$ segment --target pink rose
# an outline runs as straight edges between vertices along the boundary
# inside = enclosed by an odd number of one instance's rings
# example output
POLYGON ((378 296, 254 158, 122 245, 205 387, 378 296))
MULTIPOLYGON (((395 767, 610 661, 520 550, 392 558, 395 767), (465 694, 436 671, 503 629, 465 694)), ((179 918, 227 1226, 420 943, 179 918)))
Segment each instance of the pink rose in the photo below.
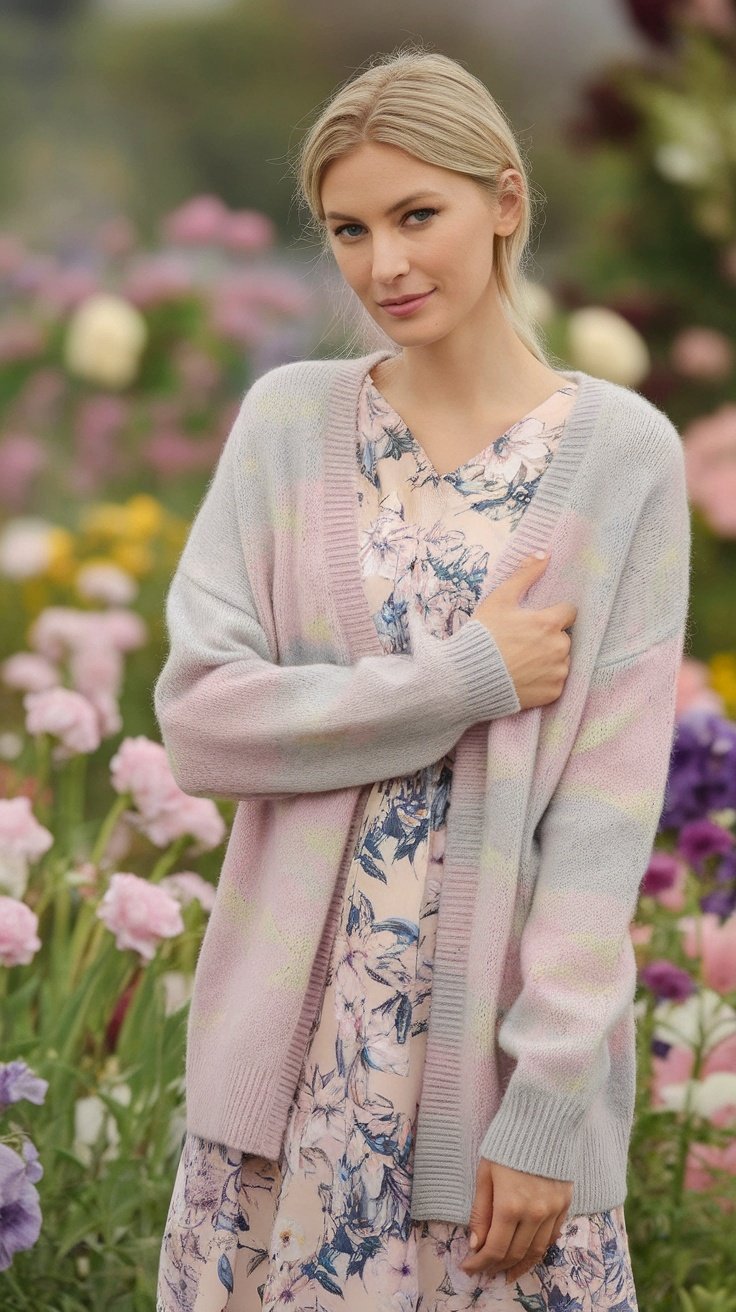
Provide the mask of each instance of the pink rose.
POLYGON ((167 846, 178 837, 189 835, 197 842, 202 850, 210 850, 219 845, 225 834, 226 826, 214 802, 210 799, 193 797, 178 790, 180 795, 156 815, 143 820, 140 827, 153 843, 161 847, 167 846))
POLYGON ((116 945, 120 950, 130 949, 137 951, 147 962, 152 959, 160 941, 184 932, 184 924, 179 903, 167 890, 132 873, 118 872, 112 875, 109 886, 97 910, 97 915, 116 936, 116 945))
POLYGON ((714 412, 691 422, 683 432, 684 452, 688 492, 691 502, 701 509, 711 529, 716 533, 728 537, 736 536, 736 404, 724 403, 714 412))
POLYGON ((28 964, 41 946, 41 941, 37 936, 38 917, 26 904, 19 900, 5 896, 0 896, 0 963, 6 966, 28 964))
POLYGON ((0 667, 2 678, 8 687, 29 691, 40 691, 59 685, 61 678, 59 668, 45 657, 33 652, 20 651, 6 658, 0 667))
POLYGON ((69 650, 84 643, 88 639, 89 628, 88 613, 68 607, 49 606, 42 610, 30 626, 29 640, 33 648, 51 661, 58 661, 66 658, 69 650))
POLYGON ((671 362, 682 375, 696 379, 720 381, 728 376, 733 368, 734 354, 732 343, 722 332, 706 327, 692 327, 679 332, 671 347, 671 362))
POLYGON ((708 685, 710 676, 708 667, 704 662, 691 658, 683 658, 679 667, 677 683, 675 715, 679 717, 687 710, 696 708, 723 713, 725 709, 723 697, 708 685))
POLYGON ((192 871, 182 871, 165 877, 159 886, 168 888, 185 906, 195 898, 206 912, 211 912, 214 905, 216 890, 212 885, 196 872, 192 871))
POLYGON ((67 759, 77 754, 95 751, 101 740, 97 717, 94 706, 80 693, 64 687, 58 687, 24 695, 23 702, 26 712, 26 729, 30 734, 48 733, 58 738, 60 745, 54 749, 53 755, 55 760, 67 759))
POLYGON ((141 736, 124 739, 110 763, 112 785, 119 794, 131 793, 138 815, 130 817, 130 822, 158 846, 167 846, 175 839, 186 834, 191 835, 206 850, 217 846, 225 835, 225 824, 215 804, 209 799, 192 797, 181 790, 173 777, 164 746, 141 736))
POLYGON ((237 210, 226 214, 220 226, 222 244, 232 251, 244 252, 261 251, 274 245, 275 227, 273 221, 264 213, 254 210, 237 210))
POLYGON ((219 243, 223 238, 229 213, 228 208, 220 198, 211 194, 202 194, 192 198, 165 216, 162 227, 166 239, 174 243, 194 245, 219 243))
POLYGON ((32 811, 30 799, 26 796, 18 796, 14 798, 0 800, 0 850, 11 851, 30 860, 36 860, 52 846, 54 839, 50 831, 39 823, 32 811))

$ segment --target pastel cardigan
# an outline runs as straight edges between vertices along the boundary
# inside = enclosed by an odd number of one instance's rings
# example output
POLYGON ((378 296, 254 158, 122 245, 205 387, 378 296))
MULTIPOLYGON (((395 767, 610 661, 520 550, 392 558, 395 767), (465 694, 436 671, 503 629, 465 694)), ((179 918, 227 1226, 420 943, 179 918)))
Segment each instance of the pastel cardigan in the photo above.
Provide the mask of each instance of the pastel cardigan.
POLYGON ((673 735, 676 679, 685 640, 689 594, 690 530, 681 440, 669 419, 637 391, 579 371, 559 371, 579 384, 562 440, 531 502, 492 568, 486 586, 495 587, 538 547, 551 550, 550 564, 520 603, 536 609, 565 599, 577 605, 569 674, 561 695, 547 706, 521 710, 513 682, 488 628, 472 618, 445 640, 410 622, 411 652, 386 654, 379 643, 360 575, 356 499, 356 405, 365 372, 391 353, 379 351, 357 358, 292 362, 268 370, 249 387, 197 512, 166 599, 169 654, 154 686, 154 706, 174 776, 185 793, 239 800, 195 974, 185 1055, 187 1129, 248 1152, 277 1159, 312 1020, 321 997, 350 858, 371 782, 416 771, 456 747, 423 1083, 416 1135, 411 1216, 468 1223, 479 1156, 528 1172, 574 1182, 569 1215, 610 1209, 624 1201, 635 1090, 635 961, 629 929, 661 813, 673 735))

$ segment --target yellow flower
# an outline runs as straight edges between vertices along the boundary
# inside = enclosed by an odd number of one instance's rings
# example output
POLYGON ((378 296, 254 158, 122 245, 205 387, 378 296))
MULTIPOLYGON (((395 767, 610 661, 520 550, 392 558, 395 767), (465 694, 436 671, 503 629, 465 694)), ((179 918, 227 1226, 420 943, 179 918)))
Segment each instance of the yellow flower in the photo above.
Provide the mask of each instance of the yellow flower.
POLYGON ((736 654, 729 652, 718 652, 711 657, 708 663, 710 685, 723 699, 729 714, 736 714, 736 654))
POLYGON ((121 540, 111 548, 110 555, 111 559, 122 568, 135 577, 140 578, 151 572, 155 564, 154 555, 146 545, 128 540, 121 540))
POLYGON ((133 537, 142 537, 151 536, 161 531, 164 514, 162 506, 156 499, 149 495, 139 494, 129 499, 126 506, 128 515, 127 533, 133 537))
POLYGON ((125 507, 114 503, 98 503, 85 508, 80 515, 80 530, 87 535, 101 537, 107 539, 124 536, 128 529, 128 514, 125 507))
POLYGON ((73 535, 67 530, 54 525, 48 532, 49 561, 46 573, 51 580, 58 583, 67 583, 72 579, 77 566, 74 554, 75 541, 73 535))

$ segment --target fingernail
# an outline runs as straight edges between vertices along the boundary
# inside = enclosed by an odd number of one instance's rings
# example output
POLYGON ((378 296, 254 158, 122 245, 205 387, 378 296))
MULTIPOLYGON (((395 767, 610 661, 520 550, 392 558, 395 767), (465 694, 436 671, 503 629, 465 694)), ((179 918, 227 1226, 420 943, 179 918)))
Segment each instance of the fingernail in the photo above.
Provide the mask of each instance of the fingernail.
POLYGON ((543 559, 549 554, 545 551, 540 549, 541 550, 536 550, 533 554, 534 558, 539 559, 543 559))
POLYGON ((474 1250, 477 1246, 478 1241, 477 1236, 475 1232, 471 1232, 469 1242, 469 1247, 474 1250))

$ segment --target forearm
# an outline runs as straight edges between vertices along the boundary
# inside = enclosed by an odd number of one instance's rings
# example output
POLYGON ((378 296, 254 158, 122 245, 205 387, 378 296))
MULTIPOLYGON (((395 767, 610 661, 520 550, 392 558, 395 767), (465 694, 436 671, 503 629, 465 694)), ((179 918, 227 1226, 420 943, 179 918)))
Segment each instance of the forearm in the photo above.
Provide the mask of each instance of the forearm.
POLYGON ((415 652, 363 657, 353 665, 317 664, 280 666, 267 659, 264 635, 253 616, 216 596, 180 569, 172 582, 166 608, 171 650, 154 688, 154 707, 175 779, 186 793, 236 798, 327 791, 412 773, 442 757, 472 723, 519 711, 520 705, 512 680, 489 631, 478 621, 470 620, 450 638, 440 640, 422 633, 415 652))

